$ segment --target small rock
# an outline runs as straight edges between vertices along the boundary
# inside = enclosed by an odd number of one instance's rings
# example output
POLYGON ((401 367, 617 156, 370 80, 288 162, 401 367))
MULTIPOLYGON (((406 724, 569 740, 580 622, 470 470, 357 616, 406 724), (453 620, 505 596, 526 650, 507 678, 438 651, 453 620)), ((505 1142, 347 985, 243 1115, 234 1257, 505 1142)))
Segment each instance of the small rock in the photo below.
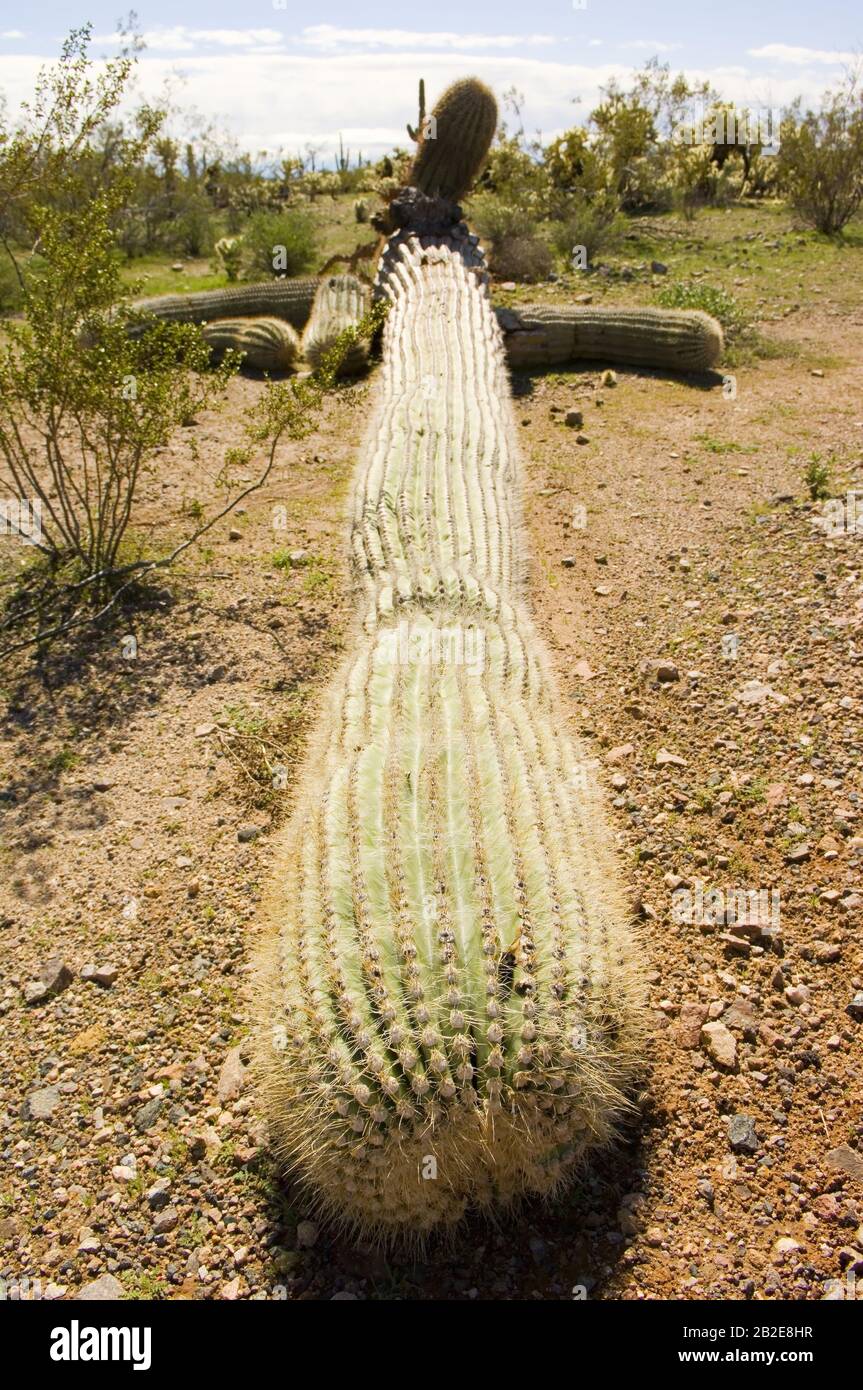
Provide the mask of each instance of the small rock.
POLYGON ((61 1094, 58 1086, 50 1086, 34 1091, 28 1095, 25 1102, 25 1106, 27 1118, 34 1120, 46 1119, 50 1118, 60 1101, 61 1094))
POLYGON ((827 1153, 824 1160, 825 1166, 832 1171, 844 1174, 859 1181, 863 1181, 863 1157, 847 1145, 841 1145, 827 1153))
POLYGON ((222 1066, 217 1087, 218 1100, 223 1104, 235 1098, 241 1091, 245 1082, 247 1069, 241 1059, 241 1047, 235 1047, 229 1051, 222 1066))
POLYGON ((119 972, 116 966, 108 964, 98 966, 88 965, 81 970, 81 978, 86 981, 94 983, 105 989, 111 988, 118 976, 119 972))
POLYGON ((845 1012, 856 1021, 863 1021, 863 992, 857 991, 847 1006, 845 1012))
POLYGON ((655 757, 655 764, 657 767, 670 766, 685 767, 687 764, 685 759, 662 748, 657 753, 655 757))
POLYGON ((58 995, 71 985, 74 979, 74 972, 58 957, 47 960, 39 972, 38 978, 41 984, 45 986, 48 995, 52 997, 58 995))
POLYGON ((579 410, 571 410, 566 412, 565 417, 565 424, 572 428, 582 427, 583 423, 583 412, 579 410))
POLYGON ((339 1291, 331 1297, 330 1301, 359 1301, 357 1297, 354 1293, 347 1291, 339 1291))
POLYGON ((239 542, 242 538, 242 532, 236 528, 232 528, 229 530, 228 539, 232 542, 239 542))
POLYGON ((148 1190, 145 1195, 145 1199, 150 1210, 156 1212, 164 1210, 170 1202, 169 1191, 170 1183, 168 1179, 162 1178, 156 1181, 148 1190))
POLYGON ((789 1255, 792 1255, 804 1248, 798 1242, 789 1237, 782 1237, 775 1242, 773 1248, 776 1254, 783 1258, 789 1255))
POLYGON ((134 1117, 134 1123, 137 1130, 142 1133, 147 1131, 155 1124, 163 1105, 163 1097, 157 1097, 152 1099, 139 1108, 134 1117))
POLYGON ((562 558, 561 563, 563 567, 569 568, 573 568, 576 563, 575 557, 567 556, 562 558))
POLYGON ((241 843, 248 843, 253 841, 261 835, 262 831, 262 827, 250 824, 239 827, 237 834, 237 840, 241 843))
POLYGON ((317 1226, 312 1221, 301 1221, 297 1226, 296 1234, 297 1240, 297 1244, 299 1248, 310 1248, 314 1246, 318 1239, 319 1231, 317 1226))
POLYGON ((668 272, 668 266, 660 261, 654 259, 651 263, 651 273, 659 275, 666 275, 668 272))
POLYGON ((668 660, 657 659, 643 663, 640 669, 643 676, 654 683, 665 684, 679 681, 679 670, 676 664, 668 660))
POLYGON ((123 1286, 117 1278, 110 1274, 105 1274, 83 1286, 75 1296, 75 1301, 115 1301, 120 1300, 124 1297, 125 1291, 123 1286))
POLYGON ((601 386, 611 388, 615 387, 618 381, 617 374, 612 370, 608 369, 601 374, 600 381, 601 386))
POLYGON ((736 1114, 728 1120, 728 1130, 730 1146, 735 1153, 745 1153, 754 1154, 759 1150, 759 1142, 752 1117, 746 1114, 736 1114))
POLYGON ((154 1234, 168 1234, 177 1227, 179 1219, 179 1214, 176 1208, 171 1206, 167 1206, 157 1215, 152 1228, 154 1234))
POLYGON ((705 1023, 701 1029, 701 1041, 706 1051, 715 1064, 726 1070, 735 1070, 737 1063, 737 1046, 735 1038, 728 1028, 720 1021, 705 1023))

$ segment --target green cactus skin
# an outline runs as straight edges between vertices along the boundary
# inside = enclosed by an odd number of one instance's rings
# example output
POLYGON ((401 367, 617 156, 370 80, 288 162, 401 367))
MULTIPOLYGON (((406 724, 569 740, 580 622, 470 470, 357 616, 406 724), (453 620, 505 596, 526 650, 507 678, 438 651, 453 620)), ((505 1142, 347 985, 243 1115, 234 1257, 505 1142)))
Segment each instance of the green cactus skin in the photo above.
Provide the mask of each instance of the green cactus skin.
POLYGON ((441 196, 457 202, 468 193, 484 165, 496 131, 498 112, 495 97, 488 87, 476 78, 466 78, 456 82, 446 89, 418 133, 419 142, 408 183, 431 196, 441 196))
POLYGON ((629 929, 598 792, 581 751, 566 734, 541 643, 523 600, 516 437, 501 335, 477 269, 475 237, 415 237, 403 232, 386 250, 379 283, 392 302, 385 326, 382 371, 353 495, 352 557, 364 597, 347 661, 330 686, 291 818, 276 847, 274 880, 267 904, 257 990, 256 1072, 276 1151, 331 1218, 368 1239, 416 1242, 459 1221, 466 1210, 557 1190, 590 1150, 611 1140, 625 1112, 645 1047, 644 972, 638 944, 629 929))
MULTIPOLYGON (((283 319, 300 331, 308 319, 319 283, 315 278, 303 278, 237 285, 228 288, 195 292, 183 295, 165 295, 137 301, 131 306, 136 312, 170 322, 201 324, 215 320, 236 317, 267 316, 283 319)), ((131 330, 133 334, 142 332, 145 325, 137 325, 131 330)))
MULTIPOLYGON (((302 351, 307 362, 314 368, 320 366, 324 356, 334 345, 340 334, 348 327, 356 326, 367 311, 369 300, 369 289, 353 275, 332 275, 319 282, 317 291, 302 339, 302 351)), ((361 339, 350 348, 340 368, 340 375, 353 375, 363 371, 368 362, 369 344, 367 339, 361 339)))
POLYGON ((220 319, 201 326, 202 335, 218 356, 230 349, 242 352, 245 366, 262 371, 287 371, 295 366, 300 355, 300 340, 295 330, 284 320, 268 317, 220 319))
POLYGON ((505 347, 510 368, 524 370, 578 360, 592 360, 692 373, 708 371, 719 363, 724 347, 722 329, 717 320, 700 311, 653 308, 617 308, 530 306, 516 310, 500 309, 496 311, 505 335, 505 347))

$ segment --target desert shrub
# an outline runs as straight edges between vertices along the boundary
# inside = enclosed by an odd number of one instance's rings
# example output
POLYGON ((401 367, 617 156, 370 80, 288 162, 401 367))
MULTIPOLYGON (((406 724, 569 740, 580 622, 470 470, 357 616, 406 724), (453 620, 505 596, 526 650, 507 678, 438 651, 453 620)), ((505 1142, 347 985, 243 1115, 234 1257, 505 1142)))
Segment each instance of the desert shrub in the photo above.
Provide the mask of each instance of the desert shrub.
POLYGON ((590 201, 577 197, 570 198, 561 210, 561 215, 551 224, 550 239, 560 257, 568 263, 572 261, 576 247, 584 247, 589 267, 600 252, 611 249, 620 238, 624 223, 615 198, 611 196, 590 201))
POLYGON ((211 210, 206 200, 198 195, 188 199, 174 218, 164 226, 163 243, 171 253, 193 257, 203 257, 211 254, 214 246, 214 238, 211 217, 211 210))
POLYGON ((736 300, 724 290, 706 285, 687 282, 678 282, 662 287, 657 296, 657 301, 661 307, 702 310, 717 319, 722 326, 727 338, 731 340, 744 334, 750 326, 748 318, 736 300))
POLYGON ((537 219, 528 208, 516 202, 506 201, 497 194, 487 192, 478 194, 470 201, 470 219, 481 235, 494 245, 508 238, 521 238, 535 236, 537 228, 537 219))
POLYGON ((298 276, 309 270, 315 259, 317 248, 314 222, 307 212, 300 210, 282 212, 258 212, 247 221, 243 234, 243 241, 246 249, 245 262, 245 276, 250 279, 269 278, 275 275, 289 277, 298 276))
POLYGON ((529 236, 507 236, 494 244, 489 257, 489 269, 499 279, 516 281, 535 282, 546 278, 554 265, 553 255, 547 243, 539 237, 529 236))
POLYGON ((795 103, 782 125, 780 151, 778 157, 778 176, 790 204, 804 222, 827 235, 839 234, 863 204, 863 87, 851 77, 844 85, 825 94, 820 110, 802 113, 800 102, 795 103))

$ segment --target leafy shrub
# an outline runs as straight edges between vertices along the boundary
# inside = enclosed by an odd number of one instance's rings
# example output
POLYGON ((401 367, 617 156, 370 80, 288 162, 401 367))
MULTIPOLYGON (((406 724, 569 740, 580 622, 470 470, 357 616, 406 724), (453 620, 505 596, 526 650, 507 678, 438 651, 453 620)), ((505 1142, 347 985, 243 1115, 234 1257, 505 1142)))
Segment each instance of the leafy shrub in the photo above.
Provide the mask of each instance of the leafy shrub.
POLYGON ((315 259, 317 248, 314 222, 307 212, 299 210, 283 212, 258 212, 248 220, 243 235, 246 252, 246 278, 255 279, 277 276, 294 277, 302 274, 310 269, 315 259))
POLYGON ((790 204, 805 222, 824 234, 834 235, 842 231, 863 203, 863 88, 852 78, 841 87, 826 94, 819 112, 808 111, 801 116, 800 102, 795 103, 788 118, 782 124, 778 174, 790 204))
POLYGON ((494 244, 489 260, 489 268, 498 279, 533 282, 545 279, 554 266, 553 256, 547 243, 537 236, 507 236, 494 244))
POLYGON ((749 328, 749 320, 735 299, 724 290, 705 285, 688 282, 677 282, 662 288, 657 296, 657 301, 661 307, 702 310, 719 320, 728 339, 739 337, 749 328))
POLYGON ((558 253, 568 263, 572 262, 575 247, 584 247, 589 267, 600 251, 609 249, 619 240, 623 227, 623 219, 619 213, 616 200, 611 196, 599 198, 592 202, 575 198, 570 200, 562 216, 553 222, 550 233, 552 244, 558 253))

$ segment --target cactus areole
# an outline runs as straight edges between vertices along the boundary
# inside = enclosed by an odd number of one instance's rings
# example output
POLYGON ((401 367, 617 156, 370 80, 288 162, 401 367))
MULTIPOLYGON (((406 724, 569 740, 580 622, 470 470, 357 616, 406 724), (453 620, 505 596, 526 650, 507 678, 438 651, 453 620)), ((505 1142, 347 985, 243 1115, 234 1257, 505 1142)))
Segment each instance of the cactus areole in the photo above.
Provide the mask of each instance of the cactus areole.
POLYGON ((256 1034, 256 1070, 276 1150, 329 1216, 368 1239, 417 1239, 458 1222, 467 1211, 559 1189, 591 1150, 610 1141, 625 1113, 644 1048, 643 968, 631 933, 589 763, 568 735, 542 643, 524 600, 516 438, 500 327, 488 300, 483 258, 476 240, 433 196, 415 190, 381 258, 376 291, 392 301, 384 329, 383 364, 354 486, 350 545, 361 597, 348 657, 328 690, 292 816, 277 847, 260 960, 256 1034))

